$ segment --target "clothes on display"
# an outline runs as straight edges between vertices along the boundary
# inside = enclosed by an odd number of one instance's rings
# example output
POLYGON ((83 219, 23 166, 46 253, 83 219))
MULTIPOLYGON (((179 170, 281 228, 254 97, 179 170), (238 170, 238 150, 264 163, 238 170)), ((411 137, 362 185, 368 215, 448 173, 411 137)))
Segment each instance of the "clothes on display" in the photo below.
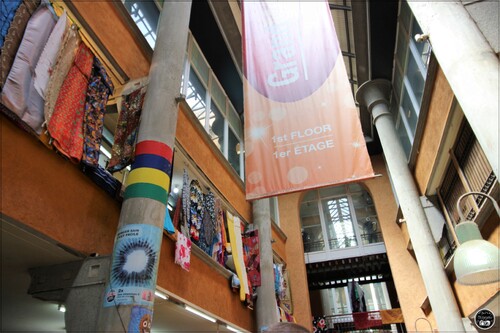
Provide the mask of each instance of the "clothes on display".
POLYGON ((202 225, 204 209, 203 208, 203 193, 200 185, 198 181, 194 179, 190 184, 190 191, 189 189, 190 197, 189 206, 190 212, 189 214, 190 218, 188 222, 189 224, 189 231, 191 239, 194 243, 198 245, 199 240, 200 236, 200 230, 202 225))
POLYGON ((181 233, 177 233, 177 238, 175 250, 175 263, 181 266, 184 270, 189 271, 190 267, 190 260, 191 248, 192 244, 190 239, 181 233))
POLYGON ((87 90, 86 95, 83 135, 84 139, 83 154, 83 162, 89 165, 98 166, 100 151, 102 137, 102 133, 104 126, 104 114, 107 102, 109 97, 112 93, 114 88, 112 82, 98 58, 94 56, 92 71, 87 90))
POLYGON ((41 96, 37 92, 34 86, 34 77, 33 68, 35 68, 50 34, 56 23, 56 19, 46 3, 42 3, 28 21, 22 40, 3 88, 1 96, 3 104, 21 121, 28 125, 36 134, 40 134, 43 121, 43 108, 44 102, 41 96))
POLYGON ((137 137, 144 100, 146 93, 146 88, 147 80, 141 79, 128 83, 121 93, 117 92, 121 97, 117 102, 120 111, 114 137, 114 142, 112 148, 112 155, 107 168, 110 172, 114 172, 122 170, 133 162, 135 154, 135 146, 137 142, 137 137), (132 88, 133 90, 129 92, 132 88))
POLYGON ((79 46, 75 60, 61 88, 55 107, 54 112, 47 127, 50 135, 54 140, 53 145, 60 152, 74 162, 79 163, 82 157, 83 149, 83 131, 84 109, 89 78, 91 73, 94 56, 88 47, 82 42, 79 46))
POLYGON ((241 285, 240 290, 240 301, 246 301, 246 295, 250 295, 248 283, 248 279, 245 266, 243 255, 243 250, 241 234, 241 222, 238 216, 234 216, 227 211, 227 220, 230 240, 231 242, 231 252, 233 257, 234 263, 239 280, 241 285))
POLYGON ((4 39, 7 34, 8 30, 17 10, 21 4, 21 0, 12 0, 8 1, 2 1, 0 5, 2 15, 0 15, 0 47, 3 47, 4 39))
POLYGON ((249 281, 252 287, 257 287, 261 285, 260 264, 259 241, 259 237, 258 230, 252 230, 244 233, 242 239, 244 252, 245 264, 249 281))
MULTIPOLYGON (((12 19, 9 22, 9 16, 7 16, 2 24, 2 42, 0 54, 0 87, 2 90, 13 63, 20 44, 23 38, 26 27, 31 17, 39 6, 40 4, 40 0, 22 0, 19 4, 12 19), (8 30, 4 36, 3 32, 6 28, 8 30)), ((2 5, 9 6, 11 8, 5 8, 5 13, 7 13, 16 7, 16 2, 2 1, 2 5)), ((4 8, 2 6, 2 13, 4 12, 4 8)))

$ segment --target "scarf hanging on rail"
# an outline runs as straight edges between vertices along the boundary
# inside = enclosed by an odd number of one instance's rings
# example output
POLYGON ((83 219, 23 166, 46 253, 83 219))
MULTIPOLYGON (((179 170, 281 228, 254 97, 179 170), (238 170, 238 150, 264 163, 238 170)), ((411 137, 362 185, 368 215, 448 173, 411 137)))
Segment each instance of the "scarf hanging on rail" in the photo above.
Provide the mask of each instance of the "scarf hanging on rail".
POLYGON ((94 57, 93 67, 87 90, 86 97, 83 134, 84 135, 83 158, 83 163, 94 166, 98 165, 102 137, 102 133, 104 126, 104 114, 109 95, 113 93, 114 88, 112 82, 98 58, 94 57))
POLYGON ((9 26, 7 33, 4 37, 3 44, 0 51, 0 90, 2 90, 14 60, 25 31, 27 25, 31 17, 40 4, 40 0, 23 0, 17 9, 9 26))
POLYGON ((53 29, 56 24, 56 20, 47 4, 41 4, 29 20, 21 42, 13 63, 2 91, 2 102, 19 120, 27 124, 35 133, 40 134, 43 121, 43 106, 44 102, 42 98, 36 91, 34 87, 34 83, 33 68, 35 68, 45 45, 53 29))
POLYGON ((241 226, 241 221, 237 216, 233 216, 231 213, 227 212, 227 219, 229 234, 231 245, 231 251, 233 258, 235 267, 240 283, 240 301, 246 301, 246 295, 250 295, 248 283, 248 278, 246 272, 244 260, 243 256, 243 252, 241 226))
POLYGON ((204 195, 204 199, 203 210, 204 208, 203 217, 203 222, 202 226, 200 230, 200 239, 199 243, 200 247, 203 251, 209 255, 211 255, 214 241, 216 225, 215 206, 215 197, 212 191, 208 190, 208 193, 204 195))
POLYGON ((117 102, 120 111, 114 137, 114 143, 112 149, 112 155, 107 168, 112 173, 123 169, 133 162, 135 154, 135 148, 142 110, 147 88, 147 78, 142 78, 128 83, 123 89, 117 102), (127 91, 132 90, 131 93, 127 91))
POLYGON ((54 112, 48 124, 48 130, 51 136, 54 140, 53 145, 64 155, 74 162, 79 163, 82 157, 83 149, 83 130, 84 108, 89 77, 91 73, 94 56, 88 47, 82 42, 78 49, 75 61, 68 74, 61 88, 55 107, 54 112))

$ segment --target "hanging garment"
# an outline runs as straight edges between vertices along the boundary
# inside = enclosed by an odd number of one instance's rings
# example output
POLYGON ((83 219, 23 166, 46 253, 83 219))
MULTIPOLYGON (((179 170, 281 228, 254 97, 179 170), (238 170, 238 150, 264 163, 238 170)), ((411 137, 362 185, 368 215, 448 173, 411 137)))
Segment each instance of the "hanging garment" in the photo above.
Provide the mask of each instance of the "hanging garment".
POLYGON ((362 288, 357 281, 349 281, 347 286, 351 301, 352 309, 352 313, 359 312, 366 312, 367 310, 366 303, 364 295, 364 292, 362 288))
POLYGON ((142 109, 146 92, 146 87, 142 87, 123 97, 120 108, 120 113, 117 122, 112 150, 112 155, 107 168, 112 173, 123 169, 133 162, 135 154, 135 148, 142 109))
POLYGON ((224 228, 223 215, 221 204, 221 200, 218 198, 216 198, 215 201, 215 231, 214 239, 212 249, 212 258, 220 264, 222 265, 220 258, 224 249, 222 239, 222 228, 224 228))
POLYGON ((168 204, 165 210, 166 210, 166 212, 164 220, 164 224, 163 229, 169 233, 170 234, 174 234, 175 232, 174 226, 173 225, 172 220, 169 213, 168 206, 168 204))
POLYGON ((180 223, 182 216, 182 198, 180 194, 179 196, 176 203, 174 211, 174 215, 172 219, 172 221, 174 229, 180 230, 180 223))
POLYGON ((45 90, 45 97, 44 112, 45 124, 49 123, 53 113, 59 94, 61 88, 75 60, 77 49, 78 51, 81 40, 80 36, 75 25, 71 25, 64 37, 57 55, 53 69, 45 90))
POLYGON ((0 20, 0 47, 3 47, 4 39, 8 32, 8 30, 17 10, 21 4, 21 0, 11 0, 7 1, 2 1, 0 4, 1 11, 0 20))
POLYGON ((190 267, 190 262, 191 244, 191 240, 185 236, 181 233, 177 233, 177 238, 175 250, 175 263, 181 266, 184 270, 189 271, 190 267))
POLYGON ((199 240, 200 236, 200 230, 202 225, 204 209, 203 211, 203 193, 200 185, 197 180, 192 180, 190 184, 190 221, 190 227, 189 231, 191 240, 198 245, 199 240))
POLYGON ((231 213, 227 212, 227 218, 229 234, 231 245, 232 254, 237 275, 240 281, 241 286, 240 291, 240 301, 244 302, 246 299, 246 295, 250 295, 248 284, 248 280, 245 267, 243 256, 243 252, 241 232, 241 221, 237 216, 233 216, 231 213))
POLYGON ((104 124, 104 113, 108 98, 113 93, 113 85, 103 66, 96 56, 94 58, 92 72, 86 94, 84 121, 83 133, 84 137, 83 156, 82 161, 89 165, 98 165, 102 135, 104 124))
POLYGON ((85 175, 86 175, 95 183, 108 194, 113 198, 118 198, 121 188, 121 183, 114 177, 102 167, 100 165, 92 166, 84 164, 81 164, 81 169, 85 175))
POLYGON ((186 169, 184 169, 183 174, 182 197, 182 219, 180 222, 180 230, 186 237, 190 237, 189 233, 190 225, 190 211, 189 207, 190 203, 190 199, 189 178, 188 173, 186 169))
POLYGON ((0 51, 0 87, 2 90, 9 73, 25 31, 27 25, 31 17, 40 4, 40 0, 24 0, 17 9, 13 18, 9 25, 7 34, 4 37, 3 44, 0 51))
POLYGON ((243 245, 244 253, 245 264, 248 278, 253 288, 261 285, 260 264, 259 241, 259 237, 258 230, 252 230, 254 231, 245 232, 242 237, 242 241, 243 245))
POLYGON ((50 135, 54 140, 53 144, 61 153, 69 158, 72 162, 79 163, 82 157, 83 149, 83 129, 84 109, 89 78, 91 73, 94 56, 89 48, 83 43, 81 43, 76 56, 75 61, 68 74, 61 88, 55 107, 54 112, 48 124, 48 128, 50 135))
POLYGON ((38 134, 41 134, 41 126, 43 122, 43 107, 44 101, 36 91, 34 87, 33 76, 33 69, 36 66, 43 48, 47 41, 51 32, 55 25, 56 21, 52 13, 47 6, 42 4, 33 15, 28 22, 24 35, 2 91, 2 103, 22 121, 24 122, 38 134))
POLYGON ((49 37, 42 52, 35 68, 33 81, 34 87, 38 94, 45 100, 45 94, 50 75, 54 69, 54 65, 56 61, 57 55, 61 47, 65 34, 67 34, 70 26, 69 27, 66 11, 60 16, 49 37))
POLYGON ((209 189, 208 192, 204 197, 204 203, 203 207, 204 211, 203 216, 203 223, 200 232, 200 239, 199 243, 200 247, 203 251, 209 255, 213 254, 212 253, 212 249, 214 241, 216 225, 215 206, 215 197, 213 193, 209 189))

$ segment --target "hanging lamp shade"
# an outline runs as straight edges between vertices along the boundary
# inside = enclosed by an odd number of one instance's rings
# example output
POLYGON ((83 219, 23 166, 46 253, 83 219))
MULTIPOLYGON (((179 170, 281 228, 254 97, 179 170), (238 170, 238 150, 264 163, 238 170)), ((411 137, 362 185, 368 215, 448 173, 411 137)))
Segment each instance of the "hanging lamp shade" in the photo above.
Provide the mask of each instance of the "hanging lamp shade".
POLYGON ((476 223, 469 221, 465 221, 458 224, 455 231, 460 244, 455 253, 454 260, 454 268, 457 280, 460 284, 467 285, 472 285, 485 284, 499 281, 499 260, 500 252, 498 247, 483 239, 476 223))

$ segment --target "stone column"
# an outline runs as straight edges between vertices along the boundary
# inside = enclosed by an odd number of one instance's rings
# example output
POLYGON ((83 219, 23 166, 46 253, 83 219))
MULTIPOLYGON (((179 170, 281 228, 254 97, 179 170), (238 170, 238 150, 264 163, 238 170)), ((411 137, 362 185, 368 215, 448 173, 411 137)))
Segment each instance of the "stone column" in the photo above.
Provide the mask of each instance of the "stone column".
POLYGON ((360 86, 356 94, 356 98, 359 103, 366 106, 371 114, 379 136, 388 168, 397 198, 404 216, 419 268, 425 285, 430 303, 440 332, 465 332, 460 313, 439 253, 433 237, 423 208, 420 201, 418 190, 408 166, 406 157, 395 128, 389 108, 389 100, 391 85, 390 81, 377 79, 367 82, 360 86))
POLYGON ((261 199, 253 202, 253 222, 257 227, 259 231, 260 270, 261 276, 261 286, 257 288, 256 315, 257 327, 260 333, 272 324, 279 322, 279 318, 277 312, 277 307, 274 284, 273 252, 272 247, 271 236, 270 199, 261 199))
POLYGON ((176 100, 179 94, 186 49, 191 8, 191 0, 182 1, 165 1, 159 23, 155 48, 149 74, 149 83, 144 103, 135 154, 135 160, 128 178, 111 262, 110 279, 106 287, 104 298, 100 306, 98 331, 115 332, 139 331, 139 327, 150 328, 152 323, 157 274, 171 173, 171 167, 177 120, 178 106, 176 100))

